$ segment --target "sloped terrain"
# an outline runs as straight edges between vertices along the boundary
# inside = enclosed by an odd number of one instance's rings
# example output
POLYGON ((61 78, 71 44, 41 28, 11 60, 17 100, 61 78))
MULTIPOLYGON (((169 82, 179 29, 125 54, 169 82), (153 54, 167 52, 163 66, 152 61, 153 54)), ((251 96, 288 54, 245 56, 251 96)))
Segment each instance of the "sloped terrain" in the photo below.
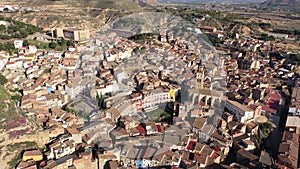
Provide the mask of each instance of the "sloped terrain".
POLYGON ((230 34, 234 34, 234 32, 238 32, 236 33, 242 34, 248 36, 250 35, 252 31, 249 27, 243 25, 237 24, 231 29, 230 34))
MULTIPOLYGON (((159 2, 164 3, 204 3, 219 2, 224 2, 224 0, 158 0, 159 2)), ((248 2, 255 3, 261 3, 265 1, 263 0, 228 0, 225 2, 232 3, 250 3, 248 2)))
POLYGON ((98 30, 105 26, 108 22, 116 18, 133 12, 142 10, 138 0, 54 0, 25 0, 21 2, 17 0, 14 0, 9 2, 0 2, 0 4, 5 4, 18 5, 32 8, 35 12, 17 13, 11 13, 1 14, 7 17, 11 17, 14 19, 35 25, 46 27, 75 27, 84 28, 92 30, 98 30))
POLYGON ((285 6, 294 7, 298 7, 299 9, 300 5, 300 0, 268 0, 262 4, 264 5, 262 6, 285 6))
POLYGON ((190 42, 198 43, 207 49, 213 49, 213 48, 208 38, 203 34, 195 32, 195 26, 190 22, 185 20, 178 16, 164 13, 154 12, 142 12, 140 13, 136 13, 122 17, 114 21, 110 26, 115 29, 121 29, 134 32, 138 34, 143 33, 159 33, 161 29, 165 29, 173 32, 175 37, 179 37, 190 42))

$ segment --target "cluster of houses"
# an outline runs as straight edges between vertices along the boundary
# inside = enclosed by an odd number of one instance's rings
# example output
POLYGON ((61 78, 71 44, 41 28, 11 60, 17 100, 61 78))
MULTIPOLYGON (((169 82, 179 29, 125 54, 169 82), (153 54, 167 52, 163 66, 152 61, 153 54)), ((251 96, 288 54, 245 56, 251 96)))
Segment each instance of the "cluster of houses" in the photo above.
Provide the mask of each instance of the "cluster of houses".
MULTIPOLYGON (((187 50, 183 43, 172 39, 171 46, 167 44, 168 50, 160 49, 156 46, 156 52, 166 55, 167 53, 175 55, 168 58, 174 64, 168 71, 164 71, 162 67, 168 67, 166 62, 152 68, 147 69, 142 65, 140 70, 128 76, 127 72, 121 66, 113 68, 113 62, 120 62, 120 60, 109 60, 111 53, 103 53, 101 46, 78 46, 63 52, 43 50, 39 50, 33 45, 23 47, 22 40, 16 40, 14 44, 18 49, 18 54, 8 58, 2 73, 7 77, 9 82, 8 87, 22 89, 22 98, 20 106, 26 116, 36 116, 38 126, 47 132, 46 153, 38 150, 28 150, 23 153, 23 159, 16 168, 34 168, 38 166, 44 168, 80 168, 85 164, 98 166, 120 166, 135 167, 179 165, 185 165, 189 166, 200 165, 196 157, 202 156, 201 166, 210 165, 215 161, 219 162, 224 159, 223 152, 213 145, 199 144, 195 149, 196 142, 201 138, 192 136, 191 125, 184 120, 186 113, 174 126, 164 122, 150 120, 145 117, 145 109, 153 110, 160 104, 171 102, 175 102, 181 88, 170 74, 172 70, 178 71, 178 75, 185 71, 190 71, 190 75, 184 78, 193 78, 196 74, 203 87, 210 87, 210 81, 204 67, 200 68, 196 55, 190 56, 191 51, 187 50), (86 125, 84 119, 60 108, 84 92, 86 88, 91 89, 89 94, 93 97, 105 94, 105 111, 96 121, 86 125), (114 86, 109 90, 106 85, 105 89, 101 88, 103 83, 108 84, 112 82, 119 85, 130 82, 135 89, 130 92, 115 93, 122 89, 114 86), (131 150, 120 149, 121 144, 127 144, 124 140, 137 140, 137 145, 126 147, 131 150), (148 150, 152 153, 144 154, 138 153, 137 150, 148 150), (154 144, 145 149, 144 140, 154 144), (95 146, 99 150, 96 159, 94 151, 95 146), (113 97, 106 97, 109 92, 113 97), (185 67, 180 69, 180 64, 185 67), (103 61, 99 65, 99 60, 103 61), (199 154, 193 158, 194 154, 199 154)), ((122 47, 129 48, 124 44, 134 44, 126 40, 119 44, 108 50, 113 51, 116 46, 119 51, 124 52, 122 47)), ((157 58, 152 61, 159 63, 161 60, 157 58)), ((120 59, 130 58, 129 55, 120 59)))
MULTIPOLYGON (((252 142, 243 140, 239 143, 242 148, 236 152, 237 156, 236 161, 235 165, 240 167, 244 166, 249 167, 260 166, 262 164, 263 167, 275 165, 281 168, 299 168, 298 152, 299 148, 297 139, 298 137, 297 124, 299 123, 297 113, 297 93, 298 89, 296 80, 297 74, 297 69, 295 64, 287 57, 285 58, 279 55, 284 51, 276 46, 274 46, 268 42, 244 37, 246 38, 230 39, 225 40, 224 48, 219 48, 219 52, 223 56, 222 63, 227 71, 226 82, 228 90, 226 94, 227 98, 223 115, 229 114, 233 116, 233 121, 246 126, 246 131, 252 142), (274 129, 271 135, 271 139, 277 140, 266 144, 272 147, 269 151, 262 151, 255 153, 257 144, 252 136, 260 134, 261 124, 267 122, 272 122, 274 129), (226 46, 235 48, 241 51, 232 51, 225 49, 226 46), (286 126, 281 140, 282 132, 275 132, 279 130, 286 126), (287 114, 286 109, 289 104, 289 110, 287 114), (288 115, 286 123, 284 118, 288 115), (246 157, 241 158, 237 155, 246 157)), ((236 134, 244 133, 240 131, 236 134)))
POLYGON ((284 131, 282 136, 281 141, 278 152, 279 152, 278 159, 278 164, 280 168, 300 168, 299 149, 300 151, 299 142, 300 135, 299 131, 300 127, 299 106, 299 89, 298 80, 297 80, 291 96, 291 103, 289 106, 288 115, 284 131))
POLYGON ((165 81, 170 78, 169 77, 168 75, 164 75, 164 72, 155 70, 144 70, 146 71, 141 71, 133 77, 134 80, 137 87, 141 87, 136 91, 140 93, 135 93, 130 96, 135 100, 132 101, 137 102, 137 108, 140 109, 140 107, 145 110, 153 108, 156 105, 171 102, 175 102, 180 89, 180 86, 176 85, 177 84, 172 84, 172 81, 165 81), (141 92, 143 96, 142 99, 138 99, 142 95, 140 94, 141 92))
POLYGON ((80 55, 74 48, 70 48, 70 50, 65 52, 41 50, 37 50, 35 46, 30 45, 27 47, 20 47, 17 54, 9 57, 4 69, 3 74, 7 77, 10 89, 22 89, 22 99, 20 105, 24 113, 28 115, 34 115, 38 117, 38 121, 41 119, 47 118, 48 114, 48 109, 52 107, 61 107, 80 93, 90 82, 86 80, 80 75, 80 69, 78 71, 80 55))
POLYGON ((248 48, 249 52, 247 52, 245 56, 241 53, 238 52, 230 53, 225 52, 225 57, 222 64, 226 67, 227 75, 226 79, 228 90, 227 97, 232 101, 228 101, 226 108, 238 115, 236 118, 243 123, 253 119, 263 112, 265 113, 274 124, 278 124, 283 111, 282 108, 285 104, 285 99, 282 94, 291 95, 292 82, 295 76, 294 72, 295 68, 289 60, 274 57, 268 54, 264 56, 252 54, 253 49, 248 48), (234 108, 239 106, 239 109, 234 108))
POLYGON ((217 30, 217 29, 216 27, 206 26, 200 26, 200 28, 203 32, 209 36, 211 36, 215 38, 223 39, 224 37, 223 31, 217 30))
MULTIPOLYGON (((165 167, 184 168, 251 167, 255 168, 270 167, 274 164, 270 152, 264 151, 257 152, 259 145, 255 138, 259 133, 260 124, 272 122, 276 127, 282 119, 284 107, 286 101, 284 95, 292 95, 286 127, 280 147, 279 164, 283 166, 298 168, 299 136, 298 90, 297 86, 292 90, 290 82, 294 77, 294 66, 287 60, 281 58, 273 57, 268 52, 268 44, 251 39, 226 41, 226 44, 245 49, 246 53, 234 52, 224 49, 219 49, 219 56, 207 49, 199 49, 178 38, 174 38, 173 32, 160 32, 161 44, 139 44, 127 39, 112 39, 108 36, 95 36, 96 45, 77 46, 63 52, 43 50, 39 50, 34 46, 23 47, 22 41, 16 41, 15 46, 19 49, 18 54, 8 58, 6 63, 2 63, 3 73, 8 79, 8 86, 12 89, 22 89, 22 99, 20 105, 25 115, 37 117, 37 125, 47 132, 47 151, 29 150, 24 152, 22 160, 17 167, 21 169, 46 168, 92 168, 132 168, 165 167), (98 107, 105 109, 97 112, 97 118, 89 123, 72 113, 61 108, 80 95, 86 95, 99 101, 98 107), (161 104, 171 110, 172 123, 164 122, 159 113, 158 118, 149 117, 154 112, 161 108, 161 104), (257 49, 266 56, 257 55, 257 49), (170 102, 174 103, 172 107, 168 107, 170 102), (235 160, 230 161, 227 156, 235 160), (225 86, 221 81, 226 82, 225 86)), ((214 28, 204 28, 207 32, 216 33, 214 28)))

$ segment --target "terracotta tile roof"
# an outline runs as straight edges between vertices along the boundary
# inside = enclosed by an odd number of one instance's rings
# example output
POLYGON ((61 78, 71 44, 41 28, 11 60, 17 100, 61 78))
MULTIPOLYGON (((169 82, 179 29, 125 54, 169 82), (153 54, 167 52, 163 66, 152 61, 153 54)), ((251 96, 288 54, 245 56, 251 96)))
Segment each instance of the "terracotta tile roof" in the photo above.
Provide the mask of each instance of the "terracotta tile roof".
POLYGON ((43 154, 38 150, 27 150, 29 151, 25 151, 23 155, 24 156, 39 156, 43 154))
POLYGON ((195 146, 197 142, 195 141, 189 141, 189 142, 186 148, 188 150, 194 150, 195 146))
POLYGON ((202 129, 202 128, 206 123, 206 119, 201 117, 197 117, 194 122, 193 124, 193 128, 194 127, 198 129, 202 129))
POLYGON ((145 128, 141 125, 137 126, 136 128, 141 135, 143 135, 147 133, 145 128))

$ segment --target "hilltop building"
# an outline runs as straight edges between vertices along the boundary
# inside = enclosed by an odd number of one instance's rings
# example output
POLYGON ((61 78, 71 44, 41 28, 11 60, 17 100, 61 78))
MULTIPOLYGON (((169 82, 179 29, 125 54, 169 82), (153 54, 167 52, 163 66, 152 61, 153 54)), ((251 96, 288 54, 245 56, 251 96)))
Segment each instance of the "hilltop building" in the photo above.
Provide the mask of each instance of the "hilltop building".
POLYGON ((78 42, 86 41, 90 39, 90 34, 89 30, 87 30, 76 28, 57 28, 51 32, 52 36, 56 38, 62 38, 72 40, 78 42))

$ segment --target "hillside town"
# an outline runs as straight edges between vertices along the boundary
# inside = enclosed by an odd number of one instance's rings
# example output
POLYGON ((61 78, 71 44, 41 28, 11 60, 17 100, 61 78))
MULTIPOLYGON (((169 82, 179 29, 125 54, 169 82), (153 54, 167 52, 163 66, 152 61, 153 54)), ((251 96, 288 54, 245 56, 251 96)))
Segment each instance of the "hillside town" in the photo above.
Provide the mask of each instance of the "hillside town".
MULTIPOLYGON (((299 66, 285 49, 272 41, 241 35, 236 32, 234 37, 227 36, 226 32, 219 30, 215 27, 199 25, 194 29, 190 28, 188 33, 209 37, 221 43, 214 42, 210 49, 203 45, 198 45, 199 41, 210 46, 204 39, 192 42, 176 34, 176 30, 163 27, 156 33, 144 33, 110 28, 103 32, 92 32, 83 28, 44 28, 44 32, 30 35, 26 40, 19 38, 13 41, 14 53, 0 51, 0 73, 6 81, 0 86, 18 102, 14 105, 7 101, 0 105, 3 110, 13 110, 21 115, 0 117, 1 143, 8 141, 18 144, 22 140, 40 142, 35 145, 21 150, 14 166, 4 164, 6 155, 0 152, 2 167, 22 169, 80 169, 84 168, 101 169, 154 168, 162 169, 235 168, 265 168, 296 169, 300 167, 300 95, 299 66), (41 49, 27 39, 43 41, 45 43, 68 41, 67 47, 61 46, 63 50, 57 50, 57 47, 41 49), (35 140, 34 134, 38 135, 40 141, 35 140)), ((278 41, 285 41, 290 37, 285 34, 269 34, 278 41)), ((2 5, 0 11, 17 9, 2 5)))

